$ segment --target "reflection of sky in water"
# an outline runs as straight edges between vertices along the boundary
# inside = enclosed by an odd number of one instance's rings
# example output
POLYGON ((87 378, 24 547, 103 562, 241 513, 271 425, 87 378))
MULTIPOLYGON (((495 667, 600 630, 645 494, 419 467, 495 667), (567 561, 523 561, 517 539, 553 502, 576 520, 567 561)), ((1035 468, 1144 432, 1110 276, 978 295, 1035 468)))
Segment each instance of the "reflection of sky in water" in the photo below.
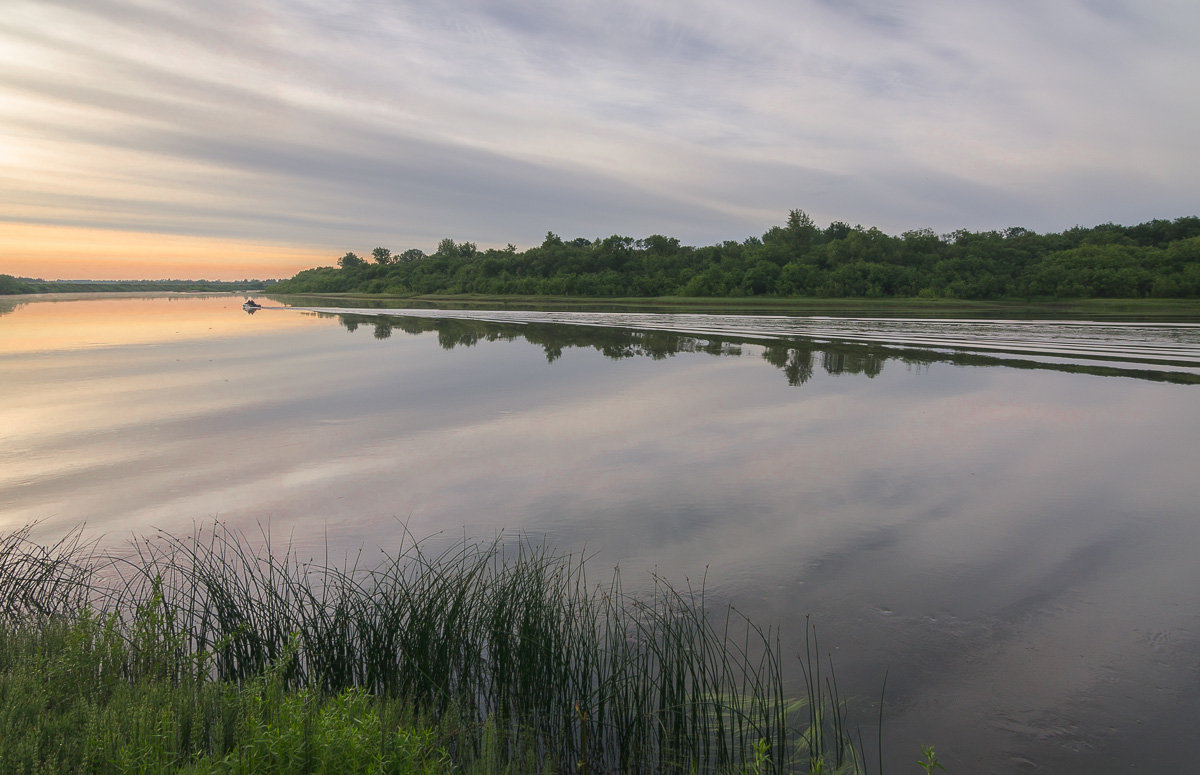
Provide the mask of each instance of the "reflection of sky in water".
MULTIPOLYGON (((136 335, 136 344, 0 352, 0 526, 43 520, 46 534, 81 521, 114 538, 159 527, 182 532, 215 517, 250 528, 259 520, 312 549, 328 535, 338 548, 394 545, 406 524, 417 535, 528 531, 566 549, 594 551, 599 569, 619 562, 628 583, 650 566, 677 580, 707 575, 712 590, 793 636, 811 612, 851 694, 875 694, 886 667, 894 720, 885 730, 903 770, 918 742, 933 741, 953 769, 1019 770, 1021 757, 1099 772, 1157 749, 1164 763, 1192 761, 1200 752, 1177 721, 1197 709, 1197 508, 1194 467, 1200 448, 1196 387, 1064 372, 886 362, 874 378, 817 369, 797 388, 751 344, 736 358, 684 352, 665 359, 607 359, 593 349, 569 348, 552 364, 539 347, 518 339, 443 350, 433 334, 375 339, 369 324, 350 334, 333 321, 291 314, 245 316, 225 299, 187 314, 238 321, 215 338, 136 335)), ((30 305, 0 319, 0 330, 18 327, 30 305)))
MULTIPOLYGON (((240 308, 242 298, 225 295, 186 294, 154 295, 115 293, 91 294, 49 294, 45 297, 27 296, 0 298, 0 316, 17 309, 13 317, 0 321, 0 354, 53 351, 138 344, 151 345, 195 339, 246 335, 247 321, 227 313, 240 308)), ((311 315, 278 316, 259 322, 256 329, 289 329, 311 325, 311 315)))

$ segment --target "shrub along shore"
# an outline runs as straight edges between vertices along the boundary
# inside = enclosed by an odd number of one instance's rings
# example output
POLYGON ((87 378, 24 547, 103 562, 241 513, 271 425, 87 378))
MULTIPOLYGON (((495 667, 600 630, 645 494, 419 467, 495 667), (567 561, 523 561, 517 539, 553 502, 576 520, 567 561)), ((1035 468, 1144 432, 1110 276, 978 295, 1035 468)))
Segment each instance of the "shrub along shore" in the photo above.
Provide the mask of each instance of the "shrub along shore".
POLYGON ((836 221, 820 230, 804 212, 793 209, 784 226, 773 227, 760 237, 695 248, 667 236, 564 239, 549 232, 541 245, 519 252, 515 247, 479 250, 474 243, 443 239, 432 255, 415 248, 396 253, 378 246, 367 259, 348 252, 333 266, 306 270, 273 286, 278 293, 359 293, 401 295, 462 294, 592 297, 599 298, 672 296, 702 298, 778 297, 1006 300, 1200 298, 1200 216, 1155 220, 1133 226, 1107 224, 1042 235, 1022 228, 982 232, 960 230, 941 236, 928 229, 910 230, 899 236, 836 221))
POLYGON ((703 772, 865 772, 864 756, 847 729, 844 706, 813 642, 805 644, 803 701, 786 696, 778 638, 727 609, 717 617, 708 610, 703 589, 679 589, 656 577, 646 595, 626 594, 616 573, 601 586, 589 583, 581 560, 528 543, 408 543, 368 568, 359 558, 339 565, 301 560, 292 550, 218 526, 184 538, 158 534, 117 555, 84 541, 80 530, 49 546, 32 540, 32 526, 0 536, 0 772, 174 773, 703 772))

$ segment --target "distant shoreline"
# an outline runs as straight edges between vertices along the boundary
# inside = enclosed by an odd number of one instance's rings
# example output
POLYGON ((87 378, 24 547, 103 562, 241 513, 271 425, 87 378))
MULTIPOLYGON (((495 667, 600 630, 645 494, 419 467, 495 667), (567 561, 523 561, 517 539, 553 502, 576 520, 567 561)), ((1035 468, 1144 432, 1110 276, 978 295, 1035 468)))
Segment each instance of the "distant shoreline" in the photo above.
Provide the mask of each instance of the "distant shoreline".
POLYGON ((385 247, 375 247, 369 260, 349 251, 332 267, 310 268, 276 284, 280 293, 353 293, 405 295, 481 294, 611 299, 635 297, 742 298, 901 299, 1022 302, 1091 299, 1200 299, 1200 216, 1191 216, 1169 221, 1161 219, 1127 227, 1109 223, 1042 235, 1020 228, 975 233, 963 230, 941 236, 928 229, 910 230, 899 236, 836 221, 820 230, 803 211, 792 210, 785 226, 772 227, 760 237, 700 247, 687 246, 667 236, 562 239, 551 231, 541 245, 520 252, 514 247, 480 250, 475 243, 444 238, 432 255, 412 247, 397 254, 385 247))
POLYGON ((233 292, 252 291, 259 292, 269 289, 277 280, 212 281, 204 280, 45 280, 0 274, 0 295, 36 295, 52 293, 122 293, 175 292, 193 293, 198 292, 233 292))
POLYGON ((867 315, 917 317, 1001 317, 1133 319, 1143 320, 1200 321, 1200 299, 1092 299, 1041 301, 978 301, 951 299, 891 298, 881 299, 810 297, 640 297, 606 298, 562 296, 458 294, 397 295, 358 293, 319 293, 285 294, 266 291, 269 296, 290 300, 301 298, 373 302, 395 301, 395 306, 422 304, 455 307, 506 307, 563 309, 572 308, 592 310, 614 309, 731 313, 750 312, 758 314, 817 315, 867 315))

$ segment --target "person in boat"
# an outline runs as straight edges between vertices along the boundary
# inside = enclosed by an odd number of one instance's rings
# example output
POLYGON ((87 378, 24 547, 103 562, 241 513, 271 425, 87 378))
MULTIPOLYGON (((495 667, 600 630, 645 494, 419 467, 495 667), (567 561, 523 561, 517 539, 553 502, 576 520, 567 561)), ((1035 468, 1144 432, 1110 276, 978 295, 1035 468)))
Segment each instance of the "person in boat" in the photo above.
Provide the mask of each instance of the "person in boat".
POLYGON ((249 299, 244 302, 243 306, 246 307, 258 308, 262 306, 252 299, 249 299))

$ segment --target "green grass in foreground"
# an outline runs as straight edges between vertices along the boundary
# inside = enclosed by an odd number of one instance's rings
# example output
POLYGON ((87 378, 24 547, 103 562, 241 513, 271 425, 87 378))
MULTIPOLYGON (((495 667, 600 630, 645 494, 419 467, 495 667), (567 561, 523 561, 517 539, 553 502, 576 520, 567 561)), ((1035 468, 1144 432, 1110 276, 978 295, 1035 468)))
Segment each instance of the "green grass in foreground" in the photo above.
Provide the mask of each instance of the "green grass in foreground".
MULTIPOLYGON (((37 626, 10 626, 0 633, 0 771, 7 773, 379 773, 450 773, 451 761, 432 726, 404 721, 403 707, 352 688, 327 697, 312 689, 285 690, 279 669, 244 683, 169 678, 171 654, 137 652, 118 629, 115 617, 100 619, 84 610, 72 620, 54 618, 37 626)), ((135 631, 135 640, 149 634, 135 631)))
POLYGON ((625 595, 616 576, 603 586, 589 586, 581 562, 523 543, 514 548, 463 542, 432 554, 410 544, 373 567, 308 564, 269 543, 254 548, 243 535, 219 527, 184 539, 161 535, 119 558, 82 542, 78 532, 49 547, 30 540, 31 528, 0 536, 0 771, 20 773, 501 772, 857 773, 865 769, 846 727, 843 703, 821 671, 815 647, 802 664, 812 703, 785 698, 778 639, 733 614, 711 618, 702 591, 679 591, 659 579, 647 597, 625 595))

